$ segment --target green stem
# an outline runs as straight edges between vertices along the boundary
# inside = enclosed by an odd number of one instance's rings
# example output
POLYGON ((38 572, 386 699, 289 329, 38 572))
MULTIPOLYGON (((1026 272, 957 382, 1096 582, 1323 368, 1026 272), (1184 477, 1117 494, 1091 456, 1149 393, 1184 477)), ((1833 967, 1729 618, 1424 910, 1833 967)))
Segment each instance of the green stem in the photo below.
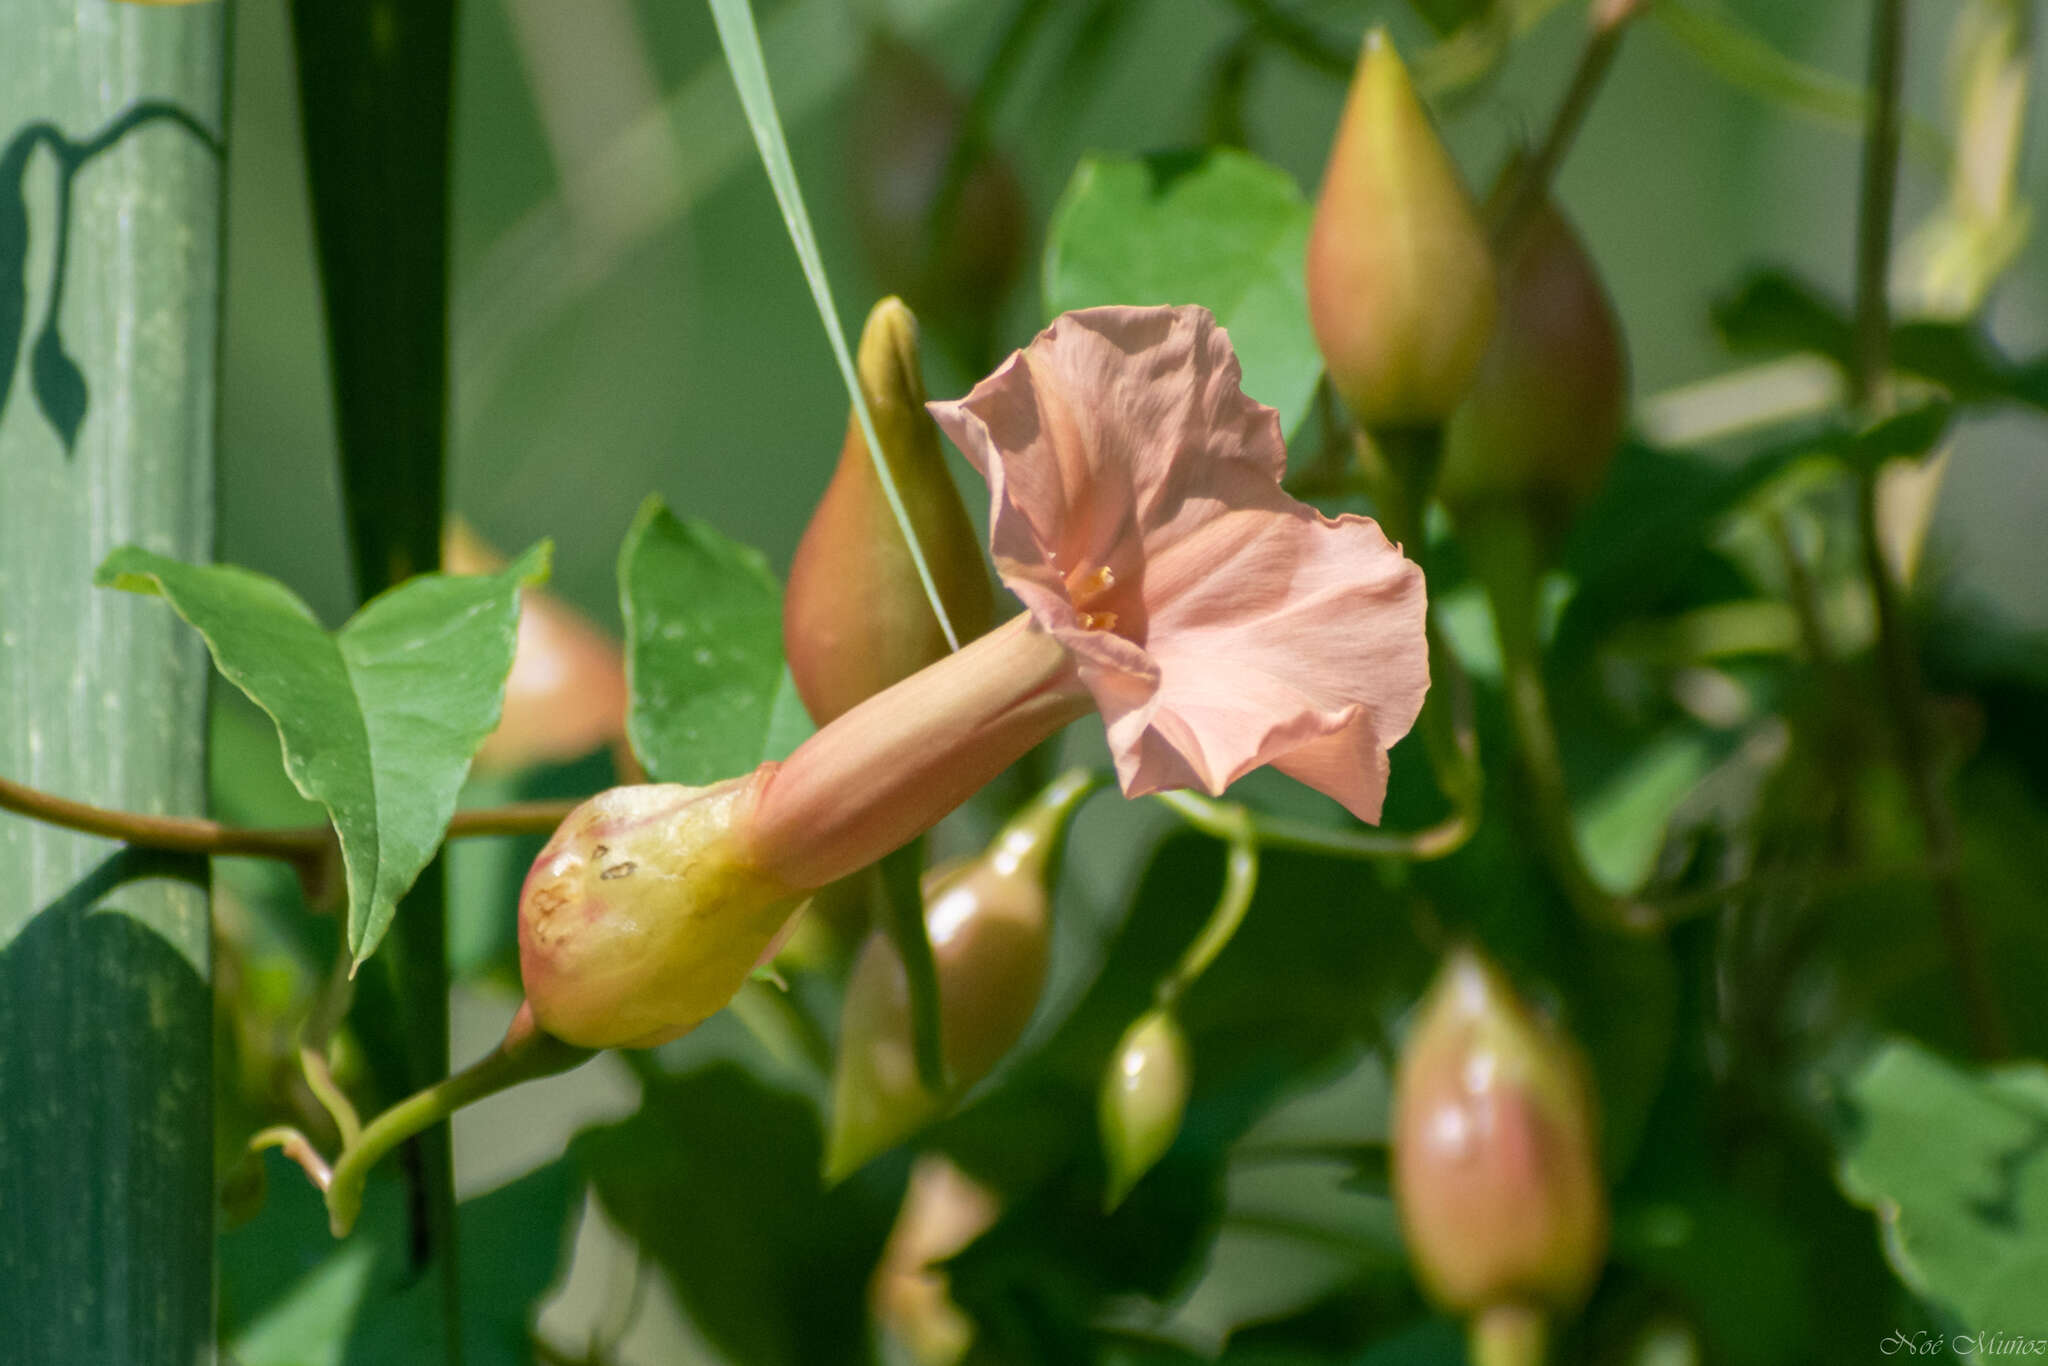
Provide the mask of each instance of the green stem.
POLYGON ((823 1079, 831 1076, 833 1061, 831 1044, 803 1009, 791 998, 785 988, 757 979, 744 984, 728 1005, 734 1017, 780 1064, 804 1069, 823 1079))
POLYGON ((1416 427, 1386 427, 1360 433, 1359 457, 1377 506, 1379 519, 1390 538, 1401 546, 1407 555, 1420 564, 1427 547, 1425 516, 1443 459, 1444 433, 1440 424, 1416 427))
POLYGON ((0 777, 0 808, 52 825, 163 851, 271 858, 299 865, 318 859, 325 853, 332 835, 325 827, 290 830, 243 829, 202 818, 187 818, 110 810, 52 794, 0 777))
POLYGON ((1854 324, 1854 362, 1849 379, 1852 404, 1866 410, 1879 405, 1889 364, 1890 320, 1887 291, 1899 147, 1899 92, 1904 30, 1904 0, 1877 0, 1873 21, 1868 77, 1871 111, 1863 147, 1862 176, 1856 234, 1854 324))
POLYGON ((1156 799, 1198 830, 1226 842, 1233 838, 1238 812, 1249 822, 1255 840, 1261 847, 1349 860, 1394 859, 1430 861, 1448 856, 1469 840, 1474 824, 1464 813, 1455 813, 1437 824, 1414 831, 1350 830, 1324 827, 1311 822, 1254 813, 1192 792, 1176 791, 1154 794, 1156 799))
MULTIPOLYGON (((1878 534, 1876 469, 1864 468, 1859 478, 1858 511, 1862 566, 1872 591, 1877 622, 1877 651, 1900 764, 1931 867, 1937 915, 1978 1055, 1988 1059, 2006 1055, 2008 1035, 1978 928, 1967 907, 1961 885, 1959 828, 1936 766, 1916 648, 1878 534)), ((1899 102, 1905 26, 1904 0, 1878 0, 1873 20, 1868 80, 1871 110, 1865 141, 1857 226, 1851 400, 1868 420, 1884 416, 1892 404, 1889 383, 1891 322, 1887 289, 1900 142, 1899 102)))
POLYGON ((1496 246, 1512 241, 1547 196, 1551 180, 1569 151, 1612 64, 1629 21, 1641 10, 1639 4, 1607 4, 1597 6, 1591 31, 1570 82, 1541 143, 1522 167, 1512 191, 1500 201, 1499 212, 1492 217, 1492 238, 1496 246))
MULTIPOLYGON (((335 850, 331 827, 261 828, 239 827, 204 818, 167 816, 107 809, 66 798, 0 777, 0 808, 52 825, 117 840, 137 847, 221 857, 250 857, 284 861, 306 872, 318 872, 335 850)), ((516 802, 495 807, 460 810, 452 816, 446 839, 550 833, 579 803, 574 800, 516 802)))
POLYGON ((1877 647, 1889 710, 1893 718, 1898 762, 1906 778, 1909 798, 1922 832, 1931 873, 1936 912, 1977 1055, 1989 1061, 2009 1053, 2009 1036, 1983 941, 1962 891, 1960 829, 1937 767, 1927 720, 1927 704, 1914 647, 1881 546, 1876 520, 1875 471, 1865 471, 1859 492, 1859 517, 1864 571, 1872 586, 1877 618, 1877 647))
POLYGON ((445 1121, 459 1109, 518 1084, 565 1071, 593 1057, 595 1052, 563 1043, 533 1027, 529 1011, 523 1007, 505 1041, 484 1058, 465 1069, 421 1089, 375 1117, 335 1160, 325 1194, 334 1236, 346 1236, 360 1212, 364 1187, 369 1170, 395 1147, 445 1121))
MULTIPOLYGON (((1449 648, 1432 617, 1425 624, 1433 685, 1417 721, 1439 789, 1454 808, 1451 815, 1431 831, 1431 847, 1448 844, 1428 857, 1439 857, 1460 847, 1477 827, 1484 791, 1470 683, 1455 652, 1449 648)), ((1360 434, 1359 461, 1373 490, 1384 528, 1428 579, 1431 570, 1425 516, 1445 451, 1442 426, 1390 428, 1360 434)))
POLYGON ((1227 844, 1223 887, 1210 917, 1167 978, 1158 985, 1155 1002, 1162 1009, 1171 1009, 1232 940, 1252 902, 1259 872, 1259 852, 1250 821, 1240 807, 1227 819, 1234 830, 1227 844))
POLYGON ((943 1047, 943 1027, 936 966, 925 920, 922 887, 926 842, 921 836, 884 857, 876 866, 887 935, 905 969, 915 1059, 921 1084, 933 1095, 943 1095, 949 1087, 943 1047))
POLYGON ((1539 847, 1561 891, 1586 923, 1609 929, 1642 930, 1651 922, 1636 908, 1622 904, 1602 890, 1586 866, 1573 823, 1570 793, 1543 673, 1538 590, 1545 558, 1538 531, 1527 517, 1511 509, 1476 511, 1467 517, 1464 539, 1472 569, 1490 597, 1502 657, 1504 689, 1527 787, 1525 810, 1539 847))
POLYGON ((1489 1306, 1473 1316, 1468 1325, 1468 1354, 1473 1366, 1542 1366, 1547 1354, 1548 1324, 1542 1312, 1529 1305, 1505 1303, 1489 1306))

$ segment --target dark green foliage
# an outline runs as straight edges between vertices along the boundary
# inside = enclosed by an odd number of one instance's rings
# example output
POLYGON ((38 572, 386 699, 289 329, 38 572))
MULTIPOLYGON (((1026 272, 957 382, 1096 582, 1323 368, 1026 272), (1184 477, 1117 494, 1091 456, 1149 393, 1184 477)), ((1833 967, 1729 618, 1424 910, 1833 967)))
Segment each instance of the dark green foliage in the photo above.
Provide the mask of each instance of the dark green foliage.
POLYGON ((811 1104, 772 1088, 728 1063, 652 1082, 639 1112, 630 1120, 591 1131, 575 1141, 572 1158, 588 1176, 608 1215, 631 1235, 663 1272, 699 1327, 732 1360, 754 1366, 854 1366, 873 1360, 865 1300, 867 1276, 878 1258, 903 1188, 901 1163, 876 1164, 829 1191, 821 1186, 822 1132, 811 1104))
MULTIPOLYGON (((326 1221, 320 1197, 297 1168, 273 1154, 262 1161, 266 1203, 259 1218, 221 1237, 220 1341, 242 1366, 365 1366, 427 1360, 449 1348, 436 1282, 413 1266, 403 1183, 392 1174, 371 1181, 357 1228, 346 1242, 306 1237, 326 1221)), ((521 1366, 534 1360, 530 1333, 537 1304, 553 1280, 569 1238, 578 1187, 568 1163, 554 1162, 459 1206, 459 1227, 464 1240, 459 1297, 464 1360, 478 1366, 521 1366)))

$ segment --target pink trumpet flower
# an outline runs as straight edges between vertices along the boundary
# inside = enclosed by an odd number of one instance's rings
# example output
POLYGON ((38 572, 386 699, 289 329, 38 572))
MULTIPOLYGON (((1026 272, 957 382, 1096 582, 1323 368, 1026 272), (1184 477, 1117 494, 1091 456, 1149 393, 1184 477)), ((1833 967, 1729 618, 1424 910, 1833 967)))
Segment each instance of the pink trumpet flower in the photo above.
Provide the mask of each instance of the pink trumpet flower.
POLYGON ((1376 822, 1385 791, 1388 748, 1412 726, 1428 684, 1422 573, 1367 518, 1327 518, 1281 491, 1286 456, 1276 412, 1245 397, 1227 336, 1204 309, 1111 307, 1066 314, 961 401, 928 405, 938 421, 989 479, 995 565, 1029 611, 846 711, 783 760, 711 789, 668 788, 624 823, 572 815, 534 865, 521 899, 522 976, 542 1027, 592 1048, 670 1037, 723 1004, 804 893, 867 866, 926 830, 1025 752, 1089 710, 1101 711, 1126 795, 1195 786, 1212 793, 1268 762, 1376 822), (638 887, 641 872, 659 873, 658 887, 638 887), (665 924, 655 901, 679 907, 665 924))
POLYGON ((1036 625, 1067 648, 1104 719, 1125 795, 1196 786, 1215 796, 1242 774, 1268 763, 1337 799, 1364 821, 1377 822, 1386 785, 1388 748, 1411 728, 1428 685, 1423 576, 1368 518, 1324 516, 1281 490, 1286 454, 1276 411, 1246 397, 1228 337, 1205 309, 1107 307, 1066 314, 961 401, 928 405, 938 421, 991 484, 991 548, 1003 581, 1025 602, 1036 625))

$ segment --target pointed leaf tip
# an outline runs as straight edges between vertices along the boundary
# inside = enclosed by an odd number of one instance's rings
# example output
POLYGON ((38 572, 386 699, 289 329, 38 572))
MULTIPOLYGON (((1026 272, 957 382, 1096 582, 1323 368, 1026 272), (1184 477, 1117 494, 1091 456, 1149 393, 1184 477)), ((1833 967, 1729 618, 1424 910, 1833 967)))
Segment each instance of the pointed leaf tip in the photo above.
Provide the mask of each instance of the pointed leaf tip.
POLYGON ((378 597, 336 632, 325 631, 304 602, 274 579, 237 567, 186 564, 131 546, 113 551, 95 573, 97 584, 160 595, 203 636, 221 673, 271 716, 279 731, 286 771, 297 790, 326 809, 339 837, 348 891, 348 946, 355 967, 368 958, 387 929, 401 899, 440 845, 473 754, 496 723, 516 640, 520 585, 547 571, 548 546, 542 541, 501 574, 474 576, 422 575, 378 597))

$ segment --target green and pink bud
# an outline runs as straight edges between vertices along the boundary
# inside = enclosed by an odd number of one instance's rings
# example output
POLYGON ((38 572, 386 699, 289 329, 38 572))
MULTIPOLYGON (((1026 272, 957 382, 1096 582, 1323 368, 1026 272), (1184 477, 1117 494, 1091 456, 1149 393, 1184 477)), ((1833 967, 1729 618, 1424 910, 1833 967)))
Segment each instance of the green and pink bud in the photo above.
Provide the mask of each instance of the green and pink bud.
MULTIPOLYGON (((822 724, 946 654, 949 649, 857 422, 850 419, 837 468, 803 536, 792 563, 783 611, 785 653, 798 692, 814 721, 822 724)), ((886 461, 957 637, 964 642, 987 631, 993 610, 988 571, 979 543, 945 462, 919 370, 917 321, 901 301, 891 297, 878 302, 867 320, 858 351, 858 376, 886 461)))
POLYGON ((1396 1081, 1392 1150, 1394 1191, 1411 1259, 1425 1292, 1444 1309, 1473 1317, 1475 1341, 1540 1343, 1544 1315, 1574 1310, 1587 1296, 1604 1260, 1608 1227, 1606 1196, 1597 1154, 1597 1114, 1586 1067, 1574 1043, 1525 1004, 1498 970, 1469 948, 1450 956, 1423 1004, 1402 1053, 1396 1081))
MULTIPOLYGON (((1629 389, 1627 357, 1619 322, 1591 258, 1558 207, 1546 198, 1537 202, 1501 253, 1501 319, 1470 391, 1450 423, 1437 490, 1455 516, 1489 515, 1496 510, 1526 513, 1553 537, 1602 482, 1622 434, 1629 389)), ((1510 165, 1495 200, 1512 195, 1519 167, 1510 165)))
POLYGON ((611 789, 580 805, 564 822, 534 862, 521 893, 519 923, 521 976, 534 1018, 545 1031, 566 1042, 588 1048, 653 1046, 679 1036, 727 1004, 758 963, 767 959, 807 893, 759 870, 748 860, 741 831, 753 803, 750 778, 699 788, 657 783, 611 789))
POLYGON ((1040 1000, 1049 953, 1051 860, 1074 808, 1093 786, 1086 774, 1063 777, 1010 822, 979 857, 928 872, 924 880, 924 914, 937 980, 944 1059, 951 1089, 942 1095, 925 1089, 917 1071, 907 973, 888 936, 878 930, 867 936, 846 985, 834 1078, 826 1177, 835 1182, 938 1116, 993 1069, 1022 1036, 1040 1000))
POLYGON ((1310 319, 1332 383, 1360 423, 1372 430, 1436 427, 1448 418, 1468 388, 1486 349, 1496 313, 1495 272, 1484 229, 1466 187, 1414 90, 1406 69, 1383 29, 1367 34, 1329 158, 1307 247, 1306 278, 1310 319))

